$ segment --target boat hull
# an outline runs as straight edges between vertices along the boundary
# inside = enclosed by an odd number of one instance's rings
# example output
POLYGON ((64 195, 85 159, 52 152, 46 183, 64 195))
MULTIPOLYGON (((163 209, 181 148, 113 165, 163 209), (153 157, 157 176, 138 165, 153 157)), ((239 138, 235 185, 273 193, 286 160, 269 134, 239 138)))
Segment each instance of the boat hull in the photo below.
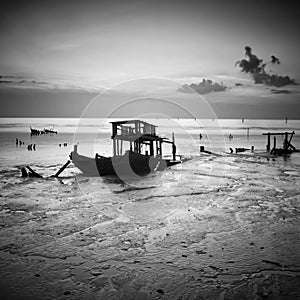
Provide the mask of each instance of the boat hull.
POLYGON ((140 155, 133 152, 127 154, 122 156, 108 157, 101 156, 97 155, 93 158, 81 155, 73 151, 70 156, 70 157, 74 165, 84 174, 90 176, 97 176, 116 175, 120 177, 125 176, 144 176, 156 171, 165 169, 169 165, 168 161, 161 159, 155 158, 151 156, 140 155))

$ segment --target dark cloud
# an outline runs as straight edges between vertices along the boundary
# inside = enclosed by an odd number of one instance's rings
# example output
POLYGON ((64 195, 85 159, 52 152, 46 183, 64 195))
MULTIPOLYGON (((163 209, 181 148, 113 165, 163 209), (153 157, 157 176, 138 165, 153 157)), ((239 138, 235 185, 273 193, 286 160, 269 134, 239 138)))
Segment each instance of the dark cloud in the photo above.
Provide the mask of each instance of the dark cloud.
POLYGON ((201 95, 206 94, 213 92, 220 92, 225 91, 227 87, 222 84, 224 83, 219 84, 217 83, 213 83, 212 80, 207 79, 203 79, 199 84, 195 84, 193 83, 189 85, 188 84, 184 84, 181 88, 177 89, 181 92, 186 93, 192 93, 195 91, 201 95))
POLYGON ((24 78, 22 77, 16 76, 4 75, 0 75, 0 84, 13 84, 22 79, 24 78))
MULTIPOLYGON (((291 84, 295 84, 295 81, 288 76, 271 75, 265 71, 266 63, 263 63, 263 60, 258 58, 252 51, 251 47, 247 46, 245 48, 245 56, 248 58, 235 62, 240 67, 242 72, 249 73, 252 77, 255 83, 260 84, 264 84, 266 85, 280 87, 291 84)), ((273 55, 271 57, 271 64, 279 64, 280 62, 278 58, 273 55)))
POLYGON ((286 90, 281 90, 275 89, 271 89, 271 93, 274 94, 290 94, 291 92, 292 91, 286 90))
POLYGON ((19 84, 22 85, 31 85, 29 84, 38 85, 43 85, 48 83, 46 82, 32 80, 31 81, 25 80, 16 81, 8 80, 1 80, 0 78, 0 84, 4 84, 19 85, 19 84))
POLYGON ((14 85, 45 85, 49 83, 42 81, 40 81, 24 79, 24 77, 16 76, 4 75, 0 75, 0 84, 8 84, 13 86, 14 85))
POLYGON ((280 62, 278 58, 273 55, 271 57, 271 63, 274 64, 280 64, 280 62))

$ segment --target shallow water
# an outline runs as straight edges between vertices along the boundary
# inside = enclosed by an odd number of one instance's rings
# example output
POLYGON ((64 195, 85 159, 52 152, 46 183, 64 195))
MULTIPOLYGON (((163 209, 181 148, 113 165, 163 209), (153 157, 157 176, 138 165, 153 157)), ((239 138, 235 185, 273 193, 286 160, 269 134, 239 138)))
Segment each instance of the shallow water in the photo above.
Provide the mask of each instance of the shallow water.
POLYGON ((296 136, 293 144, 299 149, 299 121, 291 121, 287 125, 282 121, 248 120, 243 123, 239 120, 202 120, 202 127, 198 127, 194 120, 181 120, 178 128, 167 124, 166 120, 162 121, 161 133, 168 135, 174 130, 179 154, 193 157, 189 161, 133 182, 121 182, 114 177, 96 178, 82 176, 78 170, 71 165, 57 178, 49 178, 66 162, 74 144, 79 143, 79 152, 87 154, 95 151, 109 155, 111 150, 109 126, 105 125, 102 130, 87 126, 74 132, 75 120, 40 120, 30 123, 23 120, 2 121, 0 173, 1 196, 0 201, 0 233, 1 288, 6 295, 34 298, 81 299, 295 299, 299 296, 300 245, 299 218, 300 152, 286 157, 270 158, 260 154, 265 148, 265 139, 261 132, 295 130, 296 136), (54 123, 59 135, 30 137, 29 125, 42 128, 54 123), (20 177, 20 167, 28 165, 46 178, 42 179, 20 177), (227 154, 229 148, 253 146, 256 150, 254 154, 250 152, 227 154), (36 151, 27 151, 26 143, 36 143, 36 151), (214 154, 198 153, 200 144, 214 154), (25 141, 25 146, 15 146, 15 137, 25 141), (63 142, 68 142, 68 147, 58 147, 63 142), (234 137, 230 142, 227 137, 230 132, 234 137), (248 125, 250 129, 249 140, 246 135, 248 125), (204 137, 199 141, 199 131, 204 137))

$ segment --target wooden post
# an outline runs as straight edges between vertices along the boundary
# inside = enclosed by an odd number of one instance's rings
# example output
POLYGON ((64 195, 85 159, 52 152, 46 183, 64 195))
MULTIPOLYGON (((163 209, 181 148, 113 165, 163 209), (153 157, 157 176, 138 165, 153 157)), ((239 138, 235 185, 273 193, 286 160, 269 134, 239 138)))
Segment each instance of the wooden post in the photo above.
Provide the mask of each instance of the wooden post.
POLYGON ((54 176, 54 177, 58 177, 65 169, 70 163, 70 160, 68 160, 63 166, 54 176))
POLYGON ((26 166, 29 171, 30 171, 29 176, 30 177, 43 178, 42 176, 34 171, 28 166, 26 166))
POLYGON ((247 139, 249 139, 249 128, 247 128, 247 139))
POLYGON ((284 150, 287 150, 288 148, 288 132, 285 132, 284 148, 284 150))
POLYGON ((287 148, 291 148, 292 150, 296 151, 296 148, 291 144, 291 140, 292 140, 294 134, 295 134, 294 130, 291 134, 290 138, 288 142, 287 148))
POLYGON ((175 137, 174 132, 172 132, 172 149, 173 159, 175 162, 176 158, 176 152, 175 137))
POLYGON ((119 149, 119 139, 116 140, 117 150, 117 155, 119 155, 120 154, 119 149))
POLYGON ((135 133, 137 134, 139 132, 138 129, 138 121, 136 121, 134 122, 135 126, 135 133))
POLYGON ((117 140, 113 139, 113 156, 116 156, 116 141, 117 140))
MULTIPOLYGON (((139 153, 140 155, 141 151, 141 143, 139 142, 137 142, 137 153, 139 153)), ((140 126, 139 129, 140 131, 140 126)))
POLYGON ((21 170, 21 175, 24 179, 25 178, 29 176, 27 171, 26 171, 25 167, 22 167, 21 170))
POLYGON ((134 141, 134 152, 137 153, 138 153, 138 150, 137 141, 134 141))
POLYGON ((270 151, 270 132, 268 132, 267 136, 268 134, 267 141, 267 148, 266 146, 267 151, 270 151))
POLYGON ((276 136, 274 136, 274 142, 273 149, 276 149, 276 136))
POLYGON ((160 140, 159 142, 160 156, 162 156, 162 142, 160 140))
POLYGON ((154 156, 154 150, 153 141, 150 141, 150 156, 154 156))
POLYGON ((289 141, 289 145, 290 144, 294 134, 295 134, 294 130, 291 134, 289 141))
POLYGON ((112 138, 114 138, 117 133, 117 124, 114 124, 113 122, 112 127, 112 138))
POLYGON ((78 151, 77 153, 78 147, 78 145, 74 145, 74 151, 73 149, 74 153, 76 153, 77 155, 78 151))

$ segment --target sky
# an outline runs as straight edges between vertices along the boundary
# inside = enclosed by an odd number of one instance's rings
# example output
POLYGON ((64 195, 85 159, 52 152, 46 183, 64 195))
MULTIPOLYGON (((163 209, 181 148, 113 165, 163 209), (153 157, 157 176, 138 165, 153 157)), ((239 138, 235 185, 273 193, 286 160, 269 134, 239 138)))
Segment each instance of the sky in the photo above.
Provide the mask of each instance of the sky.
MULTIPOLYGON (((0 116, 5 117, 79 117, 92 100, 100 103, 97 106, 99 117, 105 117, 120 105, 123 92, 127 101, 141 96, 148 97, 169 97, 190 111, 195 111, 198 101, 207 103, 219 118, 286 118, 299 118, 299 85, 289 85, 278 88, 254 83, 251 74, 244 73, 235 64, 237 60, 245 59, 245 46, 250 46, 254 54, 266 63, 266 70, 271 74, 287 76, 300 83, 300 66, 298 56, 300 52, 300 45, 298 35, 299 19, 296 1, 215 1, 144 0, 136 1, 96 1, 56 0, 32 1, 13 1, 3 4, 0 14, 0 95, 1 110, 0 116), (204 78, 227 87, 224 91, 207 93, 203 95, 182 92, 180 86, 186 84, 199 84, 204 78), (145 86, 142 78, 161 78, 161 81, 153 80, 152 85, 145 86), (271 64, 271 55, 278 57, 281 64, 271 64)), ((124 115, 137 115, 140 111, 131 106, 124 115)), ((169 115, 178 117, 184 116, 170 108, 169 115)), ((205 117, 198 108, 197 116, 205 117)))

